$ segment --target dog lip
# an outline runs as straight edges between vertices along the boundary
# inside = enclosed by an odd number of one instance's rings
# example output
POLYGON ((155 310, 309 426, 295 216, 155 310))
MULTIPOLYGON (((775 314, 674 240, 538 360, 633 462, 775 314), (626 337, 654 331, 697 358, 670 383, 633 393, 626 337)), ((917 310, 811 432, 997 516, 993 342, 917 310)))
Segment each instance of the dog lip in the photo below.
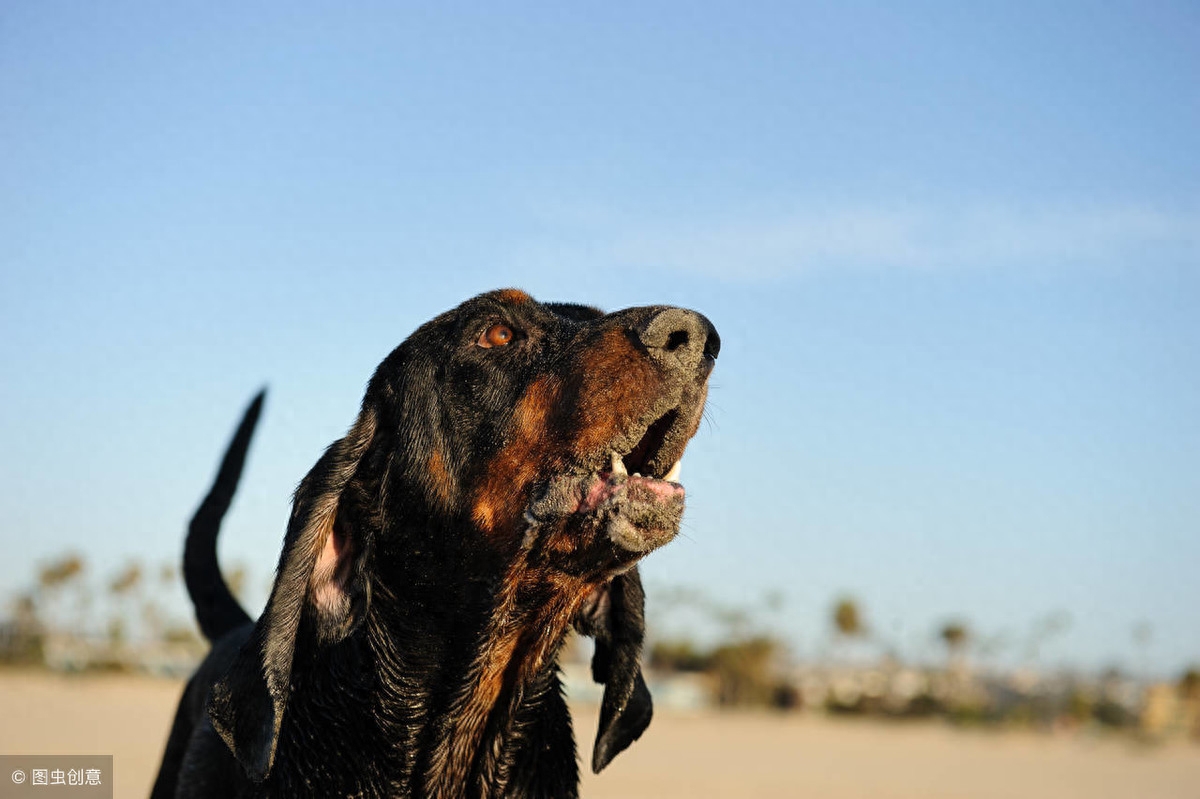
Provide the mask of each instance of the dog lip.
POLYGON ((617 507, 633 497, 635 503, 644 507, 682 504, 686 494, 684 486, 677 482, 636 474, 625 474, 607 470, 582 474, 563 474, 551 479, 539 488, 526 506, 524 513, 525 522, 532 525, 546 523, 576 515, 587 515, 612 512, 617 507))
POLYGON ((622 477, 600 474, 598 480, 590 485, 580 503, 577 512, 591 512, 620 491, 635 487, 643 489, 658 502, 668 502, 680 499, 685 495, 685 488, 678 483, 635 474, 622 477))

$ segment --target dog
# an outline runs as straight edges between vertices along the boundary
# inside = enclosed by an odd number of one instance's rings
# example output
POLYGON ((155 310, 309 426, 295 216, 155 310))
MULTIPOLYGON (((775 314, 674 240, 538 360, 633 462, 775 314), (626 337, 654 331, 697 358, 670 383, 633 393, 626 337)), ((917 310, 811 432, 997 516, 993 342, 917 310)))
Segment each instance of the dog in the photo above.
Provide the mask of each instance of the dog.
POLYGON ((653 705, 641 671, 644 596, 636 563, 677 534, 685 502, 677 465, 700 421, 721 339, 708 319, 693 311, 661 305, 606 313, 586 305, 538 302, 518 289, 484 293, 421 326, 382 361, 367 387, 359 413, 346 435, 330 446, 298 485, 268 606, 256 622, 242 609, 221 578, 216 555, 216 534, 236 488, 264 396, 255 397, 229 447, 212 488, 189 525, 183 569, 200 628, 213 647, 184 689, 152 795, 153 799, 212 797, 576 797, 579 775, 571 722, 556 662, 569 627, 595 639, 592 678, 605 686, 591 764, 597 773, 647 729, 653 705))

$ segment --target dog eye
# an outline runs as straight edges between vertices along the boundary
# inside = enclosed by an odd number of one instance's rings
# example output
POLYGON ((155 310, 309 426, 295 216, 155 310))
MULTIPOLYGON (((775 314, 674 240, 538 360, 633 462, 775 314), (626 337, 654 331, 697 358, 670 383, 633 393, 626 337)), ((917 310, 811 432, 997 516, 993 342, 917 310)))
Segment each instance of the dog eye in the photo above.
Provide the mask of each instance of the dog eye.
POLYGON ((478 347, 487 348, 504 346, 510 343, 514 337, 513 331, 507 325, 501 324, 495 324, 482 333, 476 343, 478 347))

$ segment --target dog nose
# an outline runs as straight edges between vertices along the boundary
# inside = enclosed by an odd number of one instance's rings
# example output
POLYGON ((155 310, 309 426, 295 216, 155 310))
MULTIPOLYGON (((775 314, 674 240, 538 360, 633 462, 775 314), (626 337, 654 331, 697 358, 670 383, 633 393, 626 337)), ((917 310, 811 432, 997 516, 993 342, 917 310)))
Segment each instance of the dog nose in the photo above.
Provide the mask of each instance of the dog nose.
POLYGON ((652 357, 663 365, 674 368, 711 370, 720 349, 720 339, 715 328, 707 318, 696 312, 679 308, 663 308, 656 311, 636 328, 636 332, 640 340, 652 357))

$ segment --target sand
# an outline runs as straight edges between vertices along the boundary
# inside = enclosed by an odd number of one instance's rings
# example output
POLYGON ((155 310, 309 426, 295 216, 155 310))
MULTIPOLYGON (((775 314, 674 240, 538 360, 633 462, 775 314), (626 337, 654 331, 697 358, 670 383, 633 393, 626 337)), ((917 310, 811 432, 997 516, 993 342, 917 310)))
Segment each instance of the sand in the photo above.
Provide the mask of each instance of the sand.
MULTIPOLYGON (((1200 799, 1200 746, 1179 744, 1149 747, 1122 738, 963 731, 936 724, 893 724, 856 720, 830 720, 809 715, 715 714, 680 715, 659 711, 646 735, 599 776, 585 774, 582 795, 587 799, 670 799, 686 797, 870 799, 991 799, 996 798, 1053 799, 1200 799)), ((0 754, 113 754, 116 797, 148 796, 182 682, 125 676, 68 677, 22 672, 0 672, 0 754)), ((576 708, 577 738, 589 748, 597 720, 594 709, 576 708)))

